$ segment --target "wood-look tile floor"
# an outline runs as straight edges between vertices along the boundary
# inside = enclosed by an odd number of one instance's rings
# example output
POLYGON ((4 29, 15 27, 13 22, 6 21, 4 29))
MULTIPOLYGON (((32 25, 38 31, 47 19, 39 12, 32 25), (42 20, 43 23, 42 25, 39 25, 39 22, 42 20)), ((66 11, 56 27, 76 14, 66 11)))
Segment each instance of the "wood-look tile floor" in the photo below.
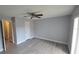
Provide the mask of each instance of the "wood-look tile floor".
POLYGON ((68 49, 67 45, 57 43, 44 40, 40 39, 36 39, 38 38, 34 39, 30 39, 25 42, 21 44, 16 46, 12 46, 11 48, 11 45, 9 49, 7 49, 7 51, 3 53, 5 54, 68 54, 68 49))

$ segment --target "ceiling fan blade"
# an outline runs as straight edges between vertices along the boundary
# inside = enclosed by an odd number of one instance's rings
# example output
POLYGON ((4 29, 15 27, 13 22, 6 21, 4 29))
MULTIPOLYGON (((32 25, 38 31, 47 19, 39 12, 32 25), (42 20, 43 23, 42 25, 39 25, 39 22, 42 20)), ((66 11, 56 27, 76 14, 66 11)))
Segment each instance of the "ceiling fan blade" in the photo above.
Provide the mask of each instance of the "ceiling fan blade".
POLYGON ((32 16, 31 19, 33 18, 32 16))
POLYGON ((42 17, 36 16, 37 18, 41 18, 42 17))
POLYGON ((37 14, 34 16, 43 16, 43 14, 37 14))
POLYGON ((28 16, 23 16, 26 17, 28 16))
POLYGON ((35 17, 33 16, 31 16, 31 19, 35 17))

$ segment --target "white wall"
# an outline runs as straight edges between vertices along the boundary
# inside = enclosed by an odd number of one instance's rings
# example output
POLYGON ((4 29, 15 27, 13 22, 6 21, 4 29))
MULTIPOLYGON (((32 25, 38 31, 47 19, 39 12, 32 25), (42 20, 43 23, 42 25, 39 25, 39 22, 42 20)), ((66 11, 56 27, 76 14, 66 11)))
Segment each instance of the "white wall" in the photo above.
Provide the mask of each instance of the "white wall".
POLYGON ((79 6, 76 6, 76 7, 73 12, 72 15, 72 19, 77 18, 75 17, 79 17, 79 6))
POLYGON ((3 46, 2 41, 2 37, 1 26, 1 22, 0 24, 0 52, 3 51, 3 46))
MULTIPOLYGON (((1 22, 0 25, 0 52, 4 50, 3 49, 2 38, 1 26, 1 22)), ((2 17, 0 15, 0 20, 2 20, 2 17)))
POLYGON ((64 16, 62 17, 50 18, 42 20, 34 21, 34 30, 35 34, 34 35, 35 37, 44 39, 57 42, 67 44, 67 42, 69 39, 69 32, 70 20, 70 16, 64 16))
POLYGON ((31 36, 29 37, 34 38, 34 25, 33 21, 30 21, 30 34, 31 36))
POLYGON ((27 21, 21 18, 16 18, 15 20, 16 26, 15 24, 16 28, 16 34, 17 44, 19 44, 27 40, 28 39, 32 38, 33 34, 32 36, 31 23, 30 21, 27 21))
POLYGON ((16 30, 16 34, 17 44, 19 44, 25 41, 26 40, 25 37, 25 21, 23 19, 17 18, 16 17, 15 22, 16 26, 15 24, 16 30))
POLYGON ((25 39, 30 39, 34 37, 33 34, 34 33, 33 30, 33 25, 32 21, 25 21, 25 37, 26 35, 25 39))
POLYGON ((70 28, 69 33, 69 38, 68 43, 68 47, 71 53, 72 40, 73 30, 74 21, 71 16, 70 23, 70 27, 69 30, 70 28))

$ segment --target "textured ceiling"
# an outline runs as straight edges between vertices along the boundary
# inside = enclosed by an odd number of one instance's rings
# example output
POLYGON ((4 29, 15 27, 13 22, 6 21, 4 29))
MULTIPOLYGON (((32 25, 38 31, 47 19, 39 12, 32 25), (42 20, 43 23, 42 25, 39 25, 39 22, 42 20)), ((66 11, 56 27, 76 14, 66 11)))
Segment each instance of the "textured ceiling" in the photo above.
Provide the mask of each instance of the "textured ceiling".
MULTIPOLYGON (((38 11, 41 13, 42 13, 45 15, 41 18, 55 17, 61 16, 70 15, 74 9, 75 6, 69 5, 0 5, 0 16, 9 16, 22 17, 25 15, 27 16, 28 15, 23 13, 26 13, 24 12, 38 11)), ((25 17, 27 18, 29 17, 25 17)))

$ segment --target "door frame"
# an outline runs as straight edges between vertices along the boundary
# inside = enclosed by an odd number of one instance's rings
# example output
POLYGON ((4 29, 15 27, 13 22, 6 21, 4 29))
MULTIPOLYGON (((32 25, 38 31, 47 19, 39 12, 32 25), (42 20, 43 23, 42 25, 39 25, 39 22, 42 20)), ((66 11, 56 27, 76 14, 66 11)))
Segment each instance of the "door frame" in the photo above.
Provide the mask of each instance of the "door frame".
POLYGON ((2 39, 3 43, 3 51, 6 51, 6 45, 5 38, 4 27, 4 25, 3 20, 4 22, 3 18, 1 24, 2 22, 2 33, 3 41, 2 39))
POLYGON ((2 41, 3 51, 6 51, 3 49, 5 49, 4 45, 4 41, 3 38, 4 40, 3 33, 2 22, 2 20, 0 20, 1 32, 2 36, 1 34, 2 38, 2 41))
POLYGON ((79 23, 79 17, 76 17, 74 20, 73 30, 72 37, 71 50, 71 54, 76 54, 77 46, 77 42, 78 44, 77 40, 78 42, 78 31, 79 25, 78 27, 79 23))
MULTIPOLYGON (((2 19, 1 23, 2 25, 2 34, 3 40, 2 38, 3 44, 3 51, 6 51, 6 44, 5 39, 4 26, 4 21, 8 19, 2 19)), ((12 30, 12 42, 15 46, 16 45, 16 41, 15 36, 17 35, 14 35, 14 30, 13 30, 15 26, 13 24, 12 20, 8 20, 11 22, 12 30)))
POLYGON ((10 21, 11 21, 12 25, 12 33, 13 37, 12 35, 13 39, 13 42, 16 46, 17 44, 16 33, 16 28, 15 17, 12 17, 10 21))

